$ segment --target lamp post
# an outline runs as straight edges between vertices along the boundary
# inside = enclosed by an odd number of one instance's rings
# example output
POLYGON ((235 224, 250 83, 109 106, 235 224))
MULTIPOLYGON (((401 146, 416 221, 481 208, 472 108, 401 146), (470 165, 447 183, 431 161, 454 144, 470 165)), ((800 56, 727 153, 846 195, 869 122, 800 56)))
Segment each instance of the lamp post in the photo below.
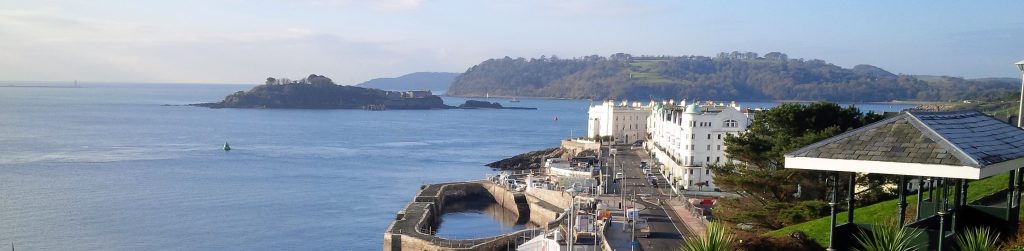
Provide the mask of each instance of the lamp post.
MULTIPOLYGON (((1017 126, 1020 127, 1024 126, 1022 123, 1024 120, 1022 120, 1022 115, 1024 115, 1024 112, 1021 111, 1024 110, 1024 77, 1022 77, 1021 96, 1021 98, 1018 113, 1018 122, 1017 126)), ((1023 72, 1024 74, 1024 60, 1023 60, 1016 63, 1015 64, 1019 70, 1023 72)))
POLYGON ((567 242, 568 250, 573 250, 575 240, 574 231, 574 221, 576 211, 575 206, 576 206, 575 202, 575 198, 579 193, 574 184, 574 186, 566 190, 565 190, 571 197, 570 210, 568 219, 568 225, 569 225, 567 233, 568 237, 567 238, 567 242))

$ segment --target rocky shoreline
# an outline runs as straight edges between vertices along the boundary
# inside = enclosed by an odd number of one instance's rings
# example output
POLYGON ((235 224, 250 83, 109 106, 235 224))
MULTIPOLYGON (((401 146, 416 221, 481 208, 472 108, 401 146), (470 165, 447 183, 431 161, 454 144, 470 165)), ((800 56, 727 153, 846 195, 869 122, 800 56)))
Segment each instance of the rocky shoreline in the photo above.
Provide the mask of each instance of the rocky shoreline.
POLYGON ((487 164, 486 166, 499 170, 515 170, 538 169, 543 167, 544 161, 549 158, 565 158, 569 153, 559 147, 555 147, 553 148, 549 148, 542 150, 529 152, 517 155, 511 157, 487 164))

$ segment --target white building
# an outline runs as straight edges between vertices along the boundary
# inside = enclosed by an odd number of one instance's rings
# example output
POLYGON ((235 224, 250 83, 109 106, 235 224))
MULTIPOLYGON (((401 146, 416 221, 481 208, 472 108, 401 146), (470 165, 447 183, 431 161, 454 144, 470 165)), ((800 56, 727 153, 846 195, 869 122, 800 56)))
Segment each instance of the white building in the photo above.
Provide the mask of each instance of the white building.
POLYGON ((650 136, 647 146, 659 163, 663 164, 669 177, 677 187, 688 190, 714 190, 713 174, 706 166, 727 161, 724 150, 724 140, 727 135, 745 131, 751 120, 753 114, 747 109, 742 109, 734 102, 728 105, 720 103, 687 104, 685 100, 677 104, 672 101, 651 104, 652 109, 646 126, 650 136))
POLYGON ((639 140, 644 140, 647 136, 647 130, 648 118, 651 114, 651 106, 643 106, 638 102, 630 103, 626 101, 616 104, 614 100, 606 100, 602 104, 590 106, 588 113, 588 137, 593 138, 611 136, 616 144, 627 144, 635 142, 639 140))

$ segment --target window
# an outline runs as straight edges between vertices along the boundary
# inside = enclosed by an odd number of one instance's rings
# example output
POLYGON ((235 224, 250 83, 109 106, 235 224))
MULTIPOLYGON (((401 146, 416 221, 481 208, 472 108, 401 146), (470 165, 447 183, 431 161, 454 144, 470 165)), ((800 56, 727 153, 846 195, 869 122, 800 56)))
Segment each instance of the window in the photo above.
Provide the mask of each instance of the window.
POLYGON ((693 174, 693 169, 689 169, 689 174, 693 175, 691 174, 693 174))
POLYGON ((695 134, 691 134, 691 139, 695 139, 695 134))
MULTIPOLYGON (((710 174, 710 170, 708 169, 706 169, 706 175, 709 175, 710 174)), ((717 157, 716 158, 717 160, 717 157)))
POLYGON ((717 145, 717 150, 722 150, 721 147, 721 145, 717 145))
POLYGON ((710 162, 710 156, 709 156, 707 157, 706 158, 706 162, 710 162))
POLYGON ((722 139, 722 135, 721 134, 717 134, 717 139, 721 140, 722 139))
POLYGON ((708 134, 707 137, 707 139, 711 139, 711 134, 708 134))
POLYGON ((693 180, 688 180, 689 182, 689 186, 692 186, 693 184, 693 180))
POLYGON ((707 150, 710 151, 711 149, 711 145, 707 145, 707 150))
POLYGON ((725 120, 723 124, 723 127, 728 128, 733 128, 738 127, 738 122, 735 120, 725 120))
POLYGON ((720 157, 716 157, 716 162, 715 160, 716 164, 718 162, 720 162, 720 157))

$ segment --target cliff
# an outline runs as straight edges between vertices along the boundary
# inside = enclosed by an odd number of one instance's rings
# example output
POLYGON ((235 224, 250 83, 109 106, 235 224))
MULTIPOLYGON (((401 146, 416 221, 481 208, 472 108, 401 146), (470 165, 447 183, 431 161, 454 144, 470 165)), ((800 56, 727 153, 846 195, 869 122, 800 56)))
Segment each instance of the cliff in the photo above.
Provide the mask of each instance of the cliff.
POLYGON ((446 109, 451 107, 444 104, 441 98, 427 91, 410 91, 404 92, 390 91, 352 86, 336 85, 329 78, 318 75, 310 75, 309 77, 295 81, 284 79, 268 78, 265 84, 254 87, 248 91, 241 91, 228 95, 221 102, 193 104, 190 105, 213 108, 286 108, 309 109, 446 109))

